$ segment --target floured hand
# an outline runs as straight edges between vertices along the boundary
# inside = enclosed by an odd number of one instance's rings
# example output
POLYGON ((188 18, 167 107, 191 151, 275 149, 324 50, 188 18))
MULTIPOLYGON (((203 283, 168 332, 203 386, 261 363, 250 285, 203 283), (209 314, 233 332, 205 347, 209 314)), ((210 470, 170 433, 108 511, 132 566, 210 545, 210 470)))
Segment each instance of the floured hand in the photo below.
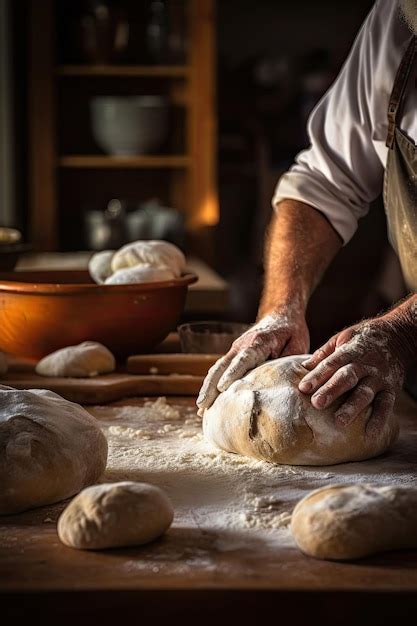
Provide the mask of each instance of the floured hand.
POLYGON ((405 311, 399 308, 382 317, 362 322, 335 335, 321 348, 314 353, 303 365, 311 371, 303 378, 299 385, 300 392, 311 394, 311 403, 317 409, 325 409, 344 394, 349 393, 345 401, 336 412, 336 418, 342 425, 347 425, 353 421, 361 411, 372 404, 372 413, 367 425, 367 430, 371 435, 379 429, 393 408, 397 391, 402 385, 406 367, 412 360, 409 347, 415 337, 416 329, 409 310, 405 311))
POLYGON ((219 393, 225 391, 232 383, 241 378, 250 370, 270 359, 297 354, 305 354, 309 348, 309 334, 306 324, 304 314, 298 311, 292 311, 287 307, 283 307, 280 311, 264 317, 234 342, 229 352, 215 363, 209 371, 205 379, 197 399, 200 414, 212 405, 219 393))

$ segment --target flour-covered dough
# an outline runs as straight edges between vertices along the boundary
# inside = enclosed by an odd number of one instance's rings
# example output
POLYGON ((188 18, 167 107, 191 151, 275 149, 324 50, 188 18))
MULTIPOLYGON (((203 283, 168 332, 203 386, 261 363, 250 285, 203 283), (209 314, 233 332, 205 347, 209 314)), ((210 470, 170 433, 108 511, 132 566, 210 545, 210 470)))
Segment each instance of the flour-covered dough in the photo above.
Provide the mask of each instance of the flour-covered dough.
POLYGON ((88 266, 89 273, 92 279, 98 284, 103 284, 108 277, 112 274, 111 262, 115 252, 112 250, 107 250, 93 254, 89 261, 88 266))
POLYGON ((349 486, 331 486, 313 491, 297 504, 292 515, 291 530, 298 547, 306 554, 319 558, 333 560, 344 560, 360 558, 383 551, 417 547, 417 488, 408 486, 379 486, 368 484, 358 484, 349 486))
POLYGON ((335 422, 334 415, 342 400, 338 401, 325 410, 317 410, 311 404, 310 397, 298 391, 298 384, 307 371, 301 364, 305 356, 287 357, 268 362, 251 371, 242 379, 235 382, 224 392, 219 395, 212 406, 204 414, 203 426, 205 437, 221 449, 274 463, 300 465, 329 465, 344 462, 363 460, 381 454, 393 443, 398 433, 398 424, 394 415, 390 415, 382 425, 377 435, 369 436, 366 432, 366 425, 370 415, 370 409, 365 410, 347 427, 335 422))
POLYGON ((107 459, 107 442, 96 421, 89 413, 80 406, 66 400, 54 393, 44 390, 21 391, 0 385, 0 514, 11 514, 62 500, 77 493, 86 486, 95 483, 104 471, 107 459))
POLYGON ((113 354, 103 345, 97 342, 87 341, 75 346, 70 346, 58 350, 52 353, 40 360, 36 367, 36 373, 43 376, 54 377, 92 377, 101 374, 109 373, 115 370, 116 363, 113 354))
POLYGON ((58 535, 62 542, 70 547, 81 549, 102 549, 146 544, 152 541, 164 533, 172 523, 174 514, 172 506, 168 498, 162 490, 149 484, 133 482, 120 482, 94 486, 83 490, 65 509, 58 521, 58 535))
POLYGON ((126 284, 136 284, 143 283, 160 282, 174 279, 175 275, 170 269, 161 267, 153 267, 149 265, 142 265, 123 269, 117 271, 105 280, 105 284, 109 285, 126 284))
POLYGON ((173 244, 165 241, 155 240, 141 240, 126 245, 116 252, 113 257, 111 263, 112 271, 115 272, 124 268, 149 265, 155 268, 161 268, 170 270, 178 278, 184 272, 186 265, 185 257, 179 248, 173 244))

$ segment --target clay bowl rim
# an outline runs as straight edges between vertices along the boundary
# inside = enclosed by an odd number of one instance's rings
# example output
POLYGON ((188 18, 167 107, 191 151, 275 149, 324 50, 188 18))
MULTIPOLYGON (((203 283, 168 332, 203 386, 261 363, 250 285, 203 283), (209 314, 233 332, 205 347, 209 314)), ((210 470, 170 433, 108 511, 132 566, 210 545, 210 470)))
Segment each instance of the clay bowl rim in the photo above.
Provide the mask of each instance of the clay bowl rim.
MULTIPOLYGON (((164 281, 115 285, 109 285, 90 283, 68 283, 52 282, 48 283, 40 282, 33 282, 10 280, 0 278, 0 292, 41 295, 43 294, 52 295, 62 295, 82 293, 110 294, 133 293, 155 291, 165 288, 170 288, 185 287, 198 282, 198 277, 195 273, 187 272, 179 278, 164 281)), ((79 274, 85 271, 86 277, 88 274, 88 270, 71 270, 23 270, 21 273, 27 278, 29 274, 38 275, 46 275, 49 273, 62 274, 79 274)), ((8 272, 0 272, 0 275, 8 272)))

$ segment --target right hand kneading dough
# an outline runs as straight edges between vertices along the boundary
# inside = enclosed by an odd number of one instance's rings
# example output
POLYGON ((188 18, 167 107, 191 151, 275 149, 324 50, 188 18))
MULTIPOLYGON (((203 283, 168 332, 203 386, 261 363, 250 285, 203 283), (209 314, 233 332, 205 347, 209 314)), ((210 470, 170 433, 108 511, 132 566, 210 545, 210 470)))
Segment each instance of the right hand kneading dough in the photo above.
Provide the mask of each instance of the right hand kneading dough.
POLYGON ((107 441, 94 418, 80 406, 66 400, 54 393, 44 390, 19 391, 5 386, 0 386, 0 514, 10 514, 59 501, 74 495, 86 486, 95 483, 104 471, 107 459, 107 441))
POLYGON ((87 488, 74 498, 61 515, 58 522, 58 534, 61 541, 67 546, 80 549, 100 549, 139 545, 151 542, 165 532, 171 524, 174 514, 172 506, 168 498, 162 490, 149 484, 132 482, 121 482, 112 484, 103 484, 87 488))
POLYGON ((274 463, 300 465, 328 465, 367 459, 383 453, 395 439, 398 433, 397 419, 391 414, 381 426, 377 436, 372 437, 367 434, 366 427, 370 413, 369 409, 365 410, 347 427, 337 424, 334 417, 335 412, 343 400, 341 399, 325 410, 317 410, 311 404, 310 398, 298 391, 298 384, 307 371, 301 364, 307 356, 291 356, 267 362, 251 371, 240 380, 236 381, 224 392, 219 395, 212 406, 204 412, 203 427, 206 438, 221 449, 274 463))
POLYGON ((417 547, 417 489, 405 486, 375 486, 368 484, 358 484, 351 486, 331 486, 313 491, 298 503, 292 515, 291 530, 298 547, 306 554, 319 558, 333 560, 344 560, 360 558, 383 551, 417 547))
POLYGON ((36 373, 43 376, 60 377, 92 377, 101 374, 109 373, 114 371, 116 365, 114 356, 105 346, 97 342, 87 341, 75 346, 70 346, 58 350, 43 358, 36 366, 36 373))

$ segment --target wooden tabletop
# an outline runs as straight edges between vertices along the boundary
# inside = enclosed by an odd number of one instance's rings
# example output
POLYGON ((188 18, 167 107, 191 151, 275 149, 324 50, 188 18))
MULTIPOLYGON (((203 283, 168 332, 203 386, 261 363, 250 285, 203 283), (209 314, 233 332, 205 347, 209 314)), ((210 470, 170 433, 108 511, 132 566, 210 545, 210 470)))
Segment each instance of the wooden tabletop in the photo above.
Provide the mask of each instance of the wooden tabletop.
MULTIPOLYGON (((394 619, 401 625, 409 612, 417 610, 417 551, 392 552, 351 563, 326 562, 305 556, 292 543, 274 547, 253 529, 243 532, 240 545, 234 541, 229 549, 219 548, 219 531, 203 523, 174 525, 162 539, 144 547, 100 552, 76 551, 61 544, 56 533, 56 520, 66 503, 0 518, 0 611, 13 618, 31 616, 30 624, 74 621, 91 624, 92 616, 115 619, 120 613, 152 619, 154 623, 164 622, 168 614, 182 620, 204 624, 222 617, 245 622, 266 617, 272 610, 277 618, 289 611, 292 624, 358 624, 365 610, 368 624, 382 624, 394 619)), ((402 426, 402 444, 393 454, 393 467, 401 484, 402 468, 409 477, 417 463, 417 405, 404 396, 397 407, 402 426)), ((194 401, 189 398, 176 398, 175 403, 190 412, 194 401)), ((301 489, 309 489, 308 484, 300 484, 301 489)), ((117 403, 121 408, 131 401, 117 403)), ((110 409, 102 409, 104 418, 110 409)))

